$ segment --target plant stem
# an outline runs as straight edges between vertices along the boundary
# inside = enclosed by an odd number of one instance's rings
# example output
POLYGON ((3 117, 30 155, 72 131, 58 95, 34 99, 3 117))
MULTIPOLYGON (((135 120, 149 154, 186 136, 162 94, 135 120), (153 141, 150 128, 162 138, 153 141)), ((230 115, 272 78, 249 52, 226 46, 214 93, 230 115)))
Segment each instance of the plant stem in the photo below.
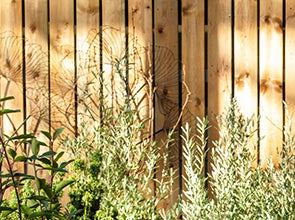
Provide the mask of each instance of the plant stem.
POLYGON ((19 219, 22 220, 21 205, 21 203, 19 195, 17 188, 17 186, 14 176, 11 162, 10 161, 6 150, 5 143, 2 137, 0 135, 0 141, 2 146, 3 152, 7 161, 9 172, 10 173, 13 184, 13 185, 15 192, 17 200, 18 209, 19 219))

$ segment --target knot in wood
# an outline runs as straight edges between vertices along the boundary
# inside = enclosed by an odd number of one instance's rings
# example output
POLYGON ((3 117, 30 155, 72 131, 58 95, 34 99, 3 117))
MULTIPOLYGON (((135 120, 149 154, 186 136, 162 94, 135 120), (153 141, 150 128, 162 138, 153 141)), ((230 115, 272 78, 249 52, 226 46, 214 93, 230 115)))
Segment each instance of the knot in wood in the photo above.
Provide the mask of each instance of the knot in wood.
POLYGON ((264 18, 264 22, 267 24, 270 24, 271 20, 271 17, 268 15, 267 14, 264 18))
POLYGON ((164 28, 163 27, 159 27, 158 29, 158 33, 163 33, 164 32, 164 28))
POLYGON ((167 88, 163 88, 162 92, 164 96, 167 96, 168 94, 168 89, 167 88))
POLYGON ((30 27, 31 32, 34 33, 36 30, 36 26, 33 24, 31 24, 30 27))

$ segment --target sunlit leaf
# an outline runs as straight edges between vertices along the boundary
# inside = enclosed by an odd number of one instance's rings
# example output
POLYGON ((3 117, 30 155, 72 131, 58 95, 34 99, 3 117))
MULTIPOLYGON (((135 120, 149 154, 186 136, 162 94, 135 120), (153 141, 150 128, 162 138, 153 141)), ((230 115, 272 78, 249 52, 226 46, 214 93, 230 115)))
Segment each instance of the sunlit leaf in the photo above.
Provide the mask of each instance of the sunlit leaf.
POLYGON ((53 135, 53 140, 56 140, 62 132, 64 129, 65 128, 60 128, 56 129, 56 130, 53 135))
POLYGON ((64 189, 66 186, 70 185, 76 181, 72 179, 68 179, 70 180, 65 180, 61 182, 56 186, 55 193, 57 193, 64 189))
POLYGON ((14 96, 6 96, 8 97, 0 98, 0 102, 1 102, 14 99, 14 96))
POLYGON ((33 138, 31 144, 31 150, 33 155, 38 155, 40 150, 40 145, 39 141, 35 138, 33 138))
POLYGON ((1 109, 0 112, 0 116, 5 114, 14 113, 20 112, 20 110, 5 109, 1 109))
POLYGON ((51 134, 49 132, 41 130, 43 131, 40 132, 44 135, 50 140, 52 139, 51 134))
POLYGON ((8 148, 7 151, 8 153, 11 157, 12 158, 14 159, 15 158, 17 154, 16 151, 11 148, 8 148))

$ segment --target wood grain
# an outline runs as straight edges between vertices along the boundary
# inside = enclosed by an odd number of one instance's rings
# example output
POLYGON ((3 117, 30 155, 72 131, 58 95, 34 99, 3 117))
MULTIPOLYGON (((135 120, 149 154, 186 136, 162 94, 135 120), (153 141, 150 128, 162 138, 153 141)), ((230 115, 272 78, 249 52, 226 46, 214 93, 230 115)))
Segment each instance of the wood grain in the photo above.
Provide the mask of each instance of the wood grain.
POLYGON ((218 140, 219 136, 218 131, 218 126, 216 122, 216 115, 219 115, 224 112, 225 108, 229 103, 232 93, 231 89, 232 85, 232 80, 231 76, 232 70, 231 56, 232 46, 232 41, 231 28, 232 24, 231 11, 231 2, 222 0, 208 1, 208 47, 207 51, 208 57, 208 89, 207 93, 208 99, 208 113, 209 121, 211 126, 208 133, 209 137, 209 145, 207 167, 209 174, 213 171, 211 165, 212 161, 212 157, 213 141, 218 140))
MULTIPOLYGON (((295 2, 293 1, 286 1, 286 24, 285 45, 285 80, 286 86, 285 90, 286 96, 286 101, 291 112, 295 112, 295 91, 293 86, 295 85, 295 64, 294 59, 295 61, 295 44, 294 40, 295 32, 295 2)), ((292 127, 294 132, 295 126, 294 122, 292 127)))
POLYGON ((78 109, 77 111, 78 115, 78 122, 77 124, 79 132, 82 128, 80 126, 82 122, 86 122, 90 124, 99 118, 100 110, 97 106, 99 103, 99 93, 101 86, 99 82, 100 71, 100 49, 99 18, 100 9, 99 6, 99 1, 87 0, 78 0, 76 3, 76 14, 77 18, 76 31, 76 65, 77 75, 78 109), (91 97, 86 97, 91 93, 91 97))
POLYGON ((64 134, 69 134, 74 135, 76 131, 75 112, 75 99, 74 95, 75 83, 75 72, 74 49, 74 8, 73 1, 69 0, 62 1, 54 0, 50 2, 50 89, 51 127, 54 129, 61 127, 65 128, 64 134))
POLYGON ((283 73, 283 41, 282 18, 282 1, 275 1, 277 0, 268 1, 264 0, 260 2, 260 59, 260 113, 261 117, 260 124, 260 136, 261 138, 260 159, 262 166, 266 166, 268 161, 272 156, 272 160, 276 165, 278 161, 277 152, 282 148, 282 125, 283 120, 282 113, 283 83, 282 85, 283 73))
POLYGON ((22 44, 22 16, 21 18, 22 10, 22 0, 13 1, 5 0, 1 1, 0 14, 0 36, 1 34, 0 44, 1 80, 1 84, 0 88, 1 98, 8 96, 14 96, 15 99, 4 103, 0 108, 20 109, 22 111, 19 113, 15 113, 9 116, 5 116, 0 120, 2 120, 1 125, 2 132, 8 134, 12 134, 15 130, 24 120, 23 115, 23 110, 24 105, 23 100, 23 79, 22 44))
POLYGON ((26 44, 25 51, 26 71, 26 99, 27 115, 31 115, 31 118, 28 122, 27 127, 27 131, 39 135, 41 130, 49 130, 49 104, 48 95, 49 91, 48 84, 48 27, 47 0, 33 1, 35 0, 29 0, 25 2, 25 34, 26 44))
MULTIPOLYGON (((154 71, 155 89, 155 131, 163 130, 156 137, 158 143, 167 138, 167 132, 171 131, 171 130, 177 121, 178 115, 179 98, 178 93, 179 70, 178 43, 178 3, 174 0, 157 0, 154 4, 154 15, 155 23, 154 32, 155 44, 154 71)), ((179 153, 180 147, 177 142, 168 147, 168 163, 166 169, 173 168, 176 172, 173 186, 167 199, 162 205, 164 209, 172 206, 176 200, 179 192, 181 177, 179 171, 179 159, 180 161, 179 153)), ((161 170, 163 166, 163 161, 160 161, 159 166, 159 170, 161 170)), ((174 138, 178 141, 178 134, 176 131, 174 138)), ((162 145, 162 154, 166 150, 162 145)), ((161 173, 159 172, 159 176, 161 179, 161 173)))

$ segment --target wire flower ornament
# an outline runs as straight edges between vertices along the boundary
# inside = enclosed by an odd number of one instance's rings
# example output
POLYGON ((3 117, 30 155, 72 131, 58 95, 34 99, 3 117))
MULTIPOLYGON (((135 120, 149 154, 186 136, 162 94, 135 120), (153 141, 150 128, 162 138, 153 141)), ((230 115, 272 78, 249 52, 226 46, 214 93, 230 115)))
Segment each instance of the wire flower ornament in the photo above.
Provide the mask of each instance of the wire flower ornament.
MULTIPOLYGON (((45 110, 48 109, 48 105, 44 105, 44 95, 46 94, 48 67, 47 54, 43 52, 40 46, 35 44, 31 44, 27 41, 11 32, 5 32, 0 34, 0 74, 2 79, 1 86, 1 96, 4 97, 11 95, 17 96, 16 99, 23 100, 23 95, 27 98, 26 105, 20 106, 12 106, 15 108, 19 108, 26 107, 30 112, 31 118, 28 128, 29 131, 35 131, 38 129, 41 120, 48 121, 45 110)), ((17 129, 15 123, 19 124, 23 121, 14 121, 8 116, 6 116, 13 130, 17 129)), ((4 108, 5 103, 0 107, 4 108)))
POLYGON ((93 120, 99 120, 101 116, 101 106, 107 106, 114 109, 113 113, 116 114, 116 106, 121 106, 127 98, 131 98, 133 106, 140 112, 142 119, 152 116, 153 104, 151 100, 155 99, 155 108, 164 118, 161 130, 173 129, 183 115, 184 101, 182 96, 187 88, 183 82, 181 63, 167 47, 156 46, 147 48, 139 44, 137 37, 125 31, 109 27, 104 27, 100 31, 90 30, 85 43, 82 47, 88 49, 75 48, 70 45, 64 45, 53 47, 46 53, 37 45, 31 44, 19 37, 10 34, 0 35, 0 73, 7 81, 4 95, 7 95, 10 83, 15 83, 21 91, 25 85, 25 94, 28 100, 29 112, 36 121, 30 129, 36 132, 41 122, 55 128, 60 126, 66 127, 70 134, 76 134, 79 117, 89 116, 93 120), (22 52, 25 47, 25 53, 22 52))

